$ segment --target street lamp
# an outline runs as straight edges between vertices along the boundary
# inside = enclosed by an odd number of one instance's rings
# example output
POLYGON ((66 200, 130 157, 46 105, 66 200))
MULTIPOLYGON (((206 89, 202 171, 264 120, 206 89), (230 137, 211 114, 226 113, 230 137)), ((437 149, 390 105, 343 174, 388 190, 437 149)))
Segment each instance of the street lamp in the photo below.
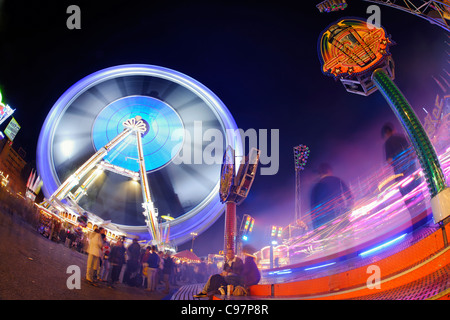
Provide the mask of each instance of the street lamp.
POLYGON ((193 252, 193 248, 195 237, 199 234, 195 232, 191 232, 190 234, 192 237, 192 242, 190 251, 193 252))
POLYGON ((278 245, 279 242, 277 241, 281 240, 282 232, 282 227, 274 225, 271 227, 270 246, 270 268, 272 269, 274 266, 274 246, 278 245))

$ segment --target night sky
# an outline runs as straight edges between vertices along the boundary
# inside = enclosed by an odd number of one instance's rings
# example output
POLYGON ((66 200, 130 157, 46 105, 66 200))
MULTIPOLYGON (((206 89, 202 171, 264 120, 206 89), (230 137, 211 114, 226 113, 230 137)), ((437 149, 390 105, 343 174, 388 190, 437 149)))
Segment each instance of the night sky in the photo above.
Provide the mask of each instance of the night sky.
MULTIPOLYGON (((0 86, 4 101, 17 110, 13 116, 22 127, 13 143, 25 149, 28 161, 34 162, 39 133, 46 116, 56 101, 72 84, 95 71, 117 65, 135 63, 157 65, 181 72, 204 84, 222 100, 234 117, 239 129, 279 129, 279 169, 277 175, 263 176, 258 173, 249 196, 238 209, 238 216, 248 213, 256 218, 255 230, 249 242, 258 248, 266 245, 268 228, 272 224, 285 225, 294 218, 294 172, 292 147, 303 143, 310 147, 311 154, 302 178, 302 208, 309 209, 308 193, 316 177, 314 170, 320 162, 327 161, 333 166, 335 174, 349 181, 365 176, 383 164, 381 126, 385 121, 398 122, 379 92, 367 97, 347 93, 341 84, 322 74, 317 49, 317 41, 320 34, 328 25, 345 16, 367 18, 366 8, 371 4, 361 1, 348 1, 349 5, 345 11, 326 14, 317 10, 315 1, 276 1, 132 1, 36 1, 0 0, 0 86), (66 26, 67 6, 77 4, 81 10, 81 30, 69 30, 66 26)), ((381 24, 396 43, 391 49, 396 66, 396 83, 408 99, 422 121, 425 115, 423 107, 432 109, 436 95, 442 93, 432 78, 442 75, 448 59, 447 33, 427 21, 401 11, 381 6, 381 24)), ((201 255, 222 250, 224 215, 213 226, 195 240, 195 252, 201 255)), ((190 248, 190 242, 179 248, 190 248)), ((8 120, 0 128, 4 130, 8 120)))

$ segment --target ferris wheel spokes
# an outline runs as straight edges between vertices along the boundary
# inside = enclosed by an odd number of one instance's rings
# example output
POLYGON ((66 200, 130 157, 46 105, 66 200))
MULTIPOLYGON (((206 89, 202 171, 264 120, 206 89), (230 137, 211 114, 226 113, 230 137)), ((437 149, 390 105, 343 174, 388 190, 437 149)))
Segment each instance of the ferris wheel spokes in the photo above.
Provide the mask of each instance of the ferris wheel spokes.
POLYGON ((118 135, 102 148, 99 150, 72 174, 64 181, 52 195, 50 198, 50 202, 55 200, 60 201, 68 196, 71 189, 77 185, 89 171, 93 169, 107 154, 113 148, 134 131, 130 130, 132 129, 127 128, 118 135))
POLYGON ((82 196, 87 194, 88 189, 92 184, 100 175, 103 171, 99 165, 97 169, 92 172, 82 185, 78 188, 73 196, 73 200, 78 203, 82 196))
POLYGON ((98 164, 104 157, 121 142, 133 133, 136 135, 136 139, 139 158, 138 159, 140 171, 140 181, 143 198, 142 206, 144 210, 145 221, 149 232, 158 245, 160 241, 160 234, 157 219, 157 210, 154 206, 152 200, 146 171, 145 162, 142 144, 142 136, 147 130, 147 126, 140 116, 135 117, 127 120, 123 124, 124 130, 93 155, 61 184, 61 186, 53 193, 49 199, 49 204, 55 204, 62 205, 62 200, 67 198, 71 204, 76 206, 80 198, 87 193, 89 187, 101 173, 103 165, 98 164), (70 191, 77 186, 87 173, 91 171, 97 165, 97 169, 92 172, 81 186, 77 190, 74 195, 70 191))
MULTIPOLYGON (((144 155, 142 144, 142 139, 141 135, 146 132, 147 128, 144 122, 142 121, 140 116, 137 116, 136 119, 139 126, 136 125, 136 138, 138 153, 138 158, 140 173, 140 177, 142 193, 144 202, 141 204, 144 209, 144 216, 146 217, 145 221, 150 233, 155 241, 159 244, 160 242, 160 234, 158 224, 156 217, 156 213, 151 196, 149 186, 148 179, 146 171, 144 155)), ((123 125, 127 126, 126 124, 123 125)))

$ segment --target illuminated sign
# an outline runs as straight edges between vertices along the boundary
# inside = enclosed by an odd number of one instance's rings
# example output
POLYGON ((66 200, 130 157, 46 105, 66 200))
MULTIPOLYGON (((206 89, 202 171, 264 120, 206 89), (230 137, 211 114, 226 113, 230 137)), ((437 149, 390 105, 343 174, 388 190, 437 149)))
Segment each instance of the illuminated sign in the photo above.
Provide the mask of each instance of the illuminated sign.
POLYGON ((344 19, 328 27, 322 34, 318 44, 319 56, 321 60, 322 70, 325 74, 339 78, 344 78, 360 74, 377 66, 387 56, 391 56, 387 48, 393 43, 386 34, 384 28, 377 28, 363 20, 355 19, 344 19))
POLYGON ((10 141, 14 141, 13 140, 17 134, 21 127, 20 126, 14 118, 12 118, 5 130, 4 132, 7 137, 8 137, 10 141))
POLYGON ((247 231, 249 228, 251 220, 251 217, 249 216, 247 216, 244 228, 244 231, 247 231))
POLYGON ((278 226, 272 226, 271 231, 271 237, 274 238, 281 238, 282 234, 282 232, 283 228, 278 226))
POLYGON ((252 232, 253 227, 254 225, 255 219, 253 218, 252 217, 249 229, 249 233, 252 232))
POLYGON ((0 124, 1 124, 11 115, 12 115, 15 110, 10 107, 9 105, 4 105, 6 104, 2 103, 2 95, 0 91, 0 124))

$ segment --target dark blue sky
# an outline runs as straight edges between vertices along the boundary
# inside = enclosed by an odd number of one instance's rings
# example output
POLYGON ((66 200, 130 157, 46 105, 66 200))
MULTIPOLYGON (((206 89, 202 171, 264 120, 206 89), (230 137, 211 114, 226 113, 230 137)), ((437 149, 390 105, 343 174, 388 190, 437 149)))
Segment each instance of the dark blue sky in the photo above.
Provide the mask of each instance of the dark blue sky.
MULTIPOLYGON (((254 246, 261 247, 269 224, 285 224, 293 218, 294 176, 292 147, 305 143, 312 149, 302 186, 302 206, 308 207, 307 195, 314 179, 313 169, 322 161, 331 162, 338 176, 351 180, 364 175, 382 162, 380 127, 386 121, 397 121, 379 93, 364 97, 347 93, 341 84, 322 74, 317 53, 317 40, 321 32, 331 23, 345 16, 369 17, 365 9, 371 4, 361 1, 350 1, 346 11, 328 14, 316 10, 315 1, 239 1, 60 1, 0 1, 0 85, 5 101, 17 110, 14 116, 22 127, 14 143, 23 146, 29 160, 33 160, 40 129, 48 112, 61 94, 80 79, 98 70, 119 64, 138 63, 157 65, 180 71, 204 84, 224 102, 234 117, 239 129, 280 129, 280 168, 275 176, 257 176, 248 199, 238 209, 238 215, 251 214, 256 218, 254 246), (75 3, 81 7, 81 30, 68 30, 66 26, 66 7, 75 3)), ((447 62, 447 33, 422 19, 397 10, 381 6, 381 24, 396 43, 391 49, 396 65, 396 82, 423 120, 422 107, 432 107, 436 94, 441 93, 431 77, 440 75, 447 62)), ((202 255, 220 250, 223 244, 223 217, 195 241, 195 251, 202 255)))

